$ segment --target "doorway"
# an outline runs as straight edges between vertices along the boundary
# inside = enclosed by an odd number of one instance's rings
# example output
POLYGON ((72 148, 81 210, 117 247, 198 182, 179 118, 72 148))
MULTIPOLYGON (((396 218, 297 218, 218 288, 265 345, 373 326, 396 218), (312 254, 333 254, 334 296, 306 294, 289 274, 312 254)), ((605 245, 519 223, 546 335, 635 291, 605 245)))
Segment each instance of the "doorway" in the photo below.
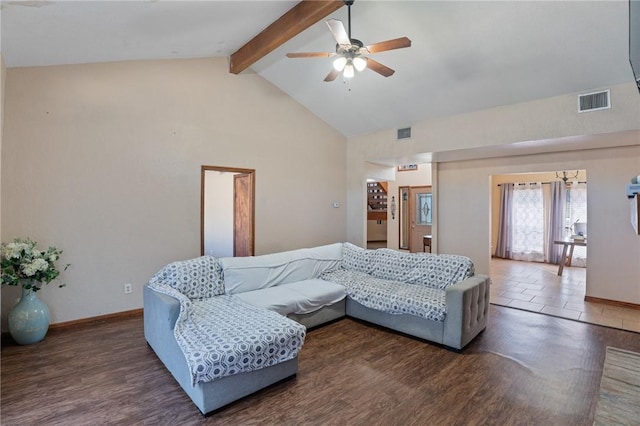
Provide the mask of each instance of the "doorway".
POLYGON ((431 186, 402 186, 398 188, 399 190, 399 248, 402 250, 408 250, 413 253, 426 251, 431 252, 432 247, 433 205, 432 190, 431 186))
POLYGON ((547 172, 495 175, 491 176, 491 229, 492 257, 490 265, 492 280, 491 303, 580 320, 589 316, 587 311, 594 308, 585 303, 587 270, 587 170, 547 172), (564 256, 562 242, 569 242, 575 246, 569 257, 564 256))
POLYGON ((414 253, 425 251, 425 242, 427 238, 429 242, 429 251, 431 248, 432 222, 432 190, 431 186, 413 186, 409 188, 409 206, 410 234, 409 251, 414 253))
POLYGON ((372 249, 383 248, 387 248, 388 195, 388 182, 384 181, 367 181, 367 248, 372 249))
POLYGON ((255 170, 228 167, 208 166, 202 166, 201 171, 201 255, 209 255, 217 257, 237 257, 254 255, 255 241, 255 170))

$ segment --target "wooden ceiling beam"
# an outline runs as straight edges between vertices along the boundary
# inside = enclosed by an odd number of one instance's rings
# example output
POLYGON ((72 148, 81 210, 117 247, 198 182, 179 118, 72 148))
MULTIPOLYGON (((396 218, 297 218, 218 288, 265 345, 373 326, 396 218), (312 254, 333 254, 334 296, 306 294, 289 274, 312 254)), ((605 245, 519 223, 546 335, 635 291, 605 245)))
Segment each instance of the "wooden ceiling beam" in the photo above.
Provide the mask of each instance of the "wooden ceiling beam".
POLYGON ((344 0, 331 0, 327 1, 313 0, 303 0, 271 24, 230 56, 230 73, 238 74, 295 36, 324 18, 331 13, 344 6, 344 0))

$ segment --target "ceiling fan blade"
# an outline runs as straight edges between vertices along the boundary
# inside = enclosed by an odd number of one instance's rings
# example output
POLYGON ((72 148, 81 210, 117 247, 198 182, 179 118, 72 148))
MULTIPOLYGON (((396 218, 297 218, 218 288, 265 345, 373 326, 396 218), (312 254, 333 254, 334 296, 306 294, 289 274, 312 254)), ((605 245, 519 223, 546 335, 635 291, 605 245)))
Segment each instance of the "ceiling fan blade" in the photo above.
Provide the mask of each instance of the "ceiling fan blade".
POLYGON ((335 19, 330 19, 326 21, 326 22, 334 38, 339 45, 350 45, 351 43, 343 24, 342 21, 335 19))
POLYGON ((402 37, 395 39, 389 40, 377 43, 363 47, 362 49, 371 54, 380 52, 402 48, 411 47, 411 40, 406 37, 402 37))
POLYGON ((324 57, 331 57, 336 55, 336 53, 328 52, 301 52, 297 53, 288 53, 285 55, 289 58, 303 58, 324 57))
POLYGON ((367 58, 367 67, 373 71, 374 71, 385 77, 388 77, 394 74, 395 71, 392 69, 370 58, 367 58))
POLYGON ((341 72, 334 69, 332 69, 330 73, 325 77, 324 81, 326 82, 330 82, 335 80, 340 73, 341 72))

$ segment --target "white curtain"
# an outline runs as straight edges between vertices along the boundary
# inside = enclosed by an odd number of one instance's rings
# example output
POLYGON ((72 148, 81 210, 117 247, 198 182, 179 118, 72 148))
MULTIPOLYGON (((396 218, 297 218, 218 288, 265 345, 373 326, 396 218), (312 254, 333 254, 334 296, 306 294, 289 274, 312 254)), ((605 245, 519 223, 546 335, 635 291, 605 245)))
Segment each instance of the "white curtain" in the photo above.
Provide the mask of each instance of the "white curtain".
POLYGON ((512 208, 512 249, 511 258, 517 260, 544 262, 545 258, 544 239, 545 230, 544 201, 542 186, 539 182, 531 184, 523 184, 514 185, 512 208))
POLYGON ((557 181, 549 183, 548 202, 546 203, 548 206, 548 233, 546 237, 546 248, 545 259, 547 263, 560 264, 562 246, 554 243, 554 241, 565 239, 565 214, 566 194, 564 182, 557 181))
MULTIPOLYGON (((570 225, 569 234, 573 234, 576 232, 573 227, 576 222, 585 223, 587 222, 587 183, 573 183, 567 191, 568 195, 567 196, 567 206, 569 210, 567 217, 570 225)), ((579 266, 586 267, 587 253, 587 247, 575 246, 573 254, 572 266, 579 266)))
MULTIPOLYGON (((571 235, 576 232, 572 227, 575 222, 586 223, 586 204, 587 188, 586 183, 573 183, 568 190, 564 182, 553 182, 545 189, 541 183, 523 184, 504 183, 500 185, 500 203, 498 237, 495 256, 510 259, 560 264, 562 246, 553 243, 558 240, 569 239, 571 235)), ((586 247, 575 246, 572 261, 572 266, 586 266, 586 247)))

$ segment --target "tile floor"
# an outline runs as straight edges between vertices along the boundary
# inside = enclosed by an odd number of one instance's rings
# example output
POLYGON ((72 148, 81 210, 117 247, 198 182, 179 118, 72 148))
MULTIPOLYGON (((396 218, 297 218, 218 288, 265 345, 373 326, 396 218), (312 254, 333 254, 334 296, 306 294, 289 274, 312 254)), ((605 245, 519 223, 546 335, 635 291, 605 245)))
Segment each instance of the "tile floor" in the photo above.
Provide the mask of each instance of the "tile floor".
POLYGON ((565 267, 562 278, 556 274, 559 266, 532 262, 514 261, 499 259, 492 259, 490 268, 492 281, 491 292, 491 303, 570 319, 632 331, 640 333, 640 310, 584 301, 586 268, 574 267, 565 267))

